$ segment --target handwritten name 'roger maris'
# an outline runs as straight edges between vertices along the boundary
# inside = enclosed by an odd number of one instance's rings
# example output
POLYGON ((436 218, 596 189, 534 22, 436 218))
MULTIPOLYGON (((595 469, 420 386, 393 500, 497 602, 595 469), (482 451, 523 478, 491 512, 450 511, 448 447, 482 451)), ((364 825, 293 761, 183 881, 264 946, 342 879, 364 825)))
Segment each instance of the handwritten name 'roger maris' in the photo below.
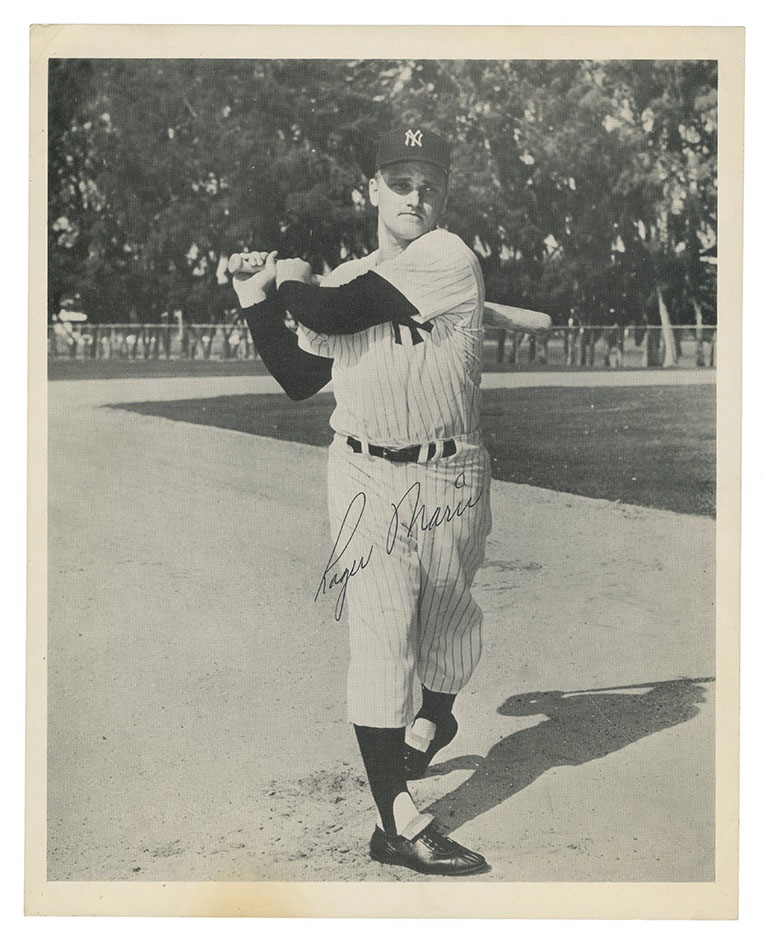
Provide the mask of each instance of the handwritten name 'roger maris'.
MULTIPOLYGON (((386 543, 386 555, 391 554, 397 542, 399 533, 403 528, 405 537, 410 538, 415 529, 424 532, 431 531, 460 517, 478 504, 482 496, 482 490, 461 499, 452 507, 448 505, 438 505, 430 512, 421 500, 421 483, 417 480, 407 490, 397 503, 391 503, 392 513, 387 530, 386 543), (410 512, 406 521, 405 510, 410 504, 410 512)), ((339 588, 334 616, 337 621, 342 618, 349 580, 369 565, 374 551, 374 544, 370 544, 367 553, 352 560, 350 564, 340 571, 336 570, 352 540, 362 520, 367 501, 365 492, 359 491, 352 499, 345 514, 313 601, 335 587, 339 588)), ((457 490, 464 491, 469 489, 464 472, 460 472, 452 483, 457 490)))

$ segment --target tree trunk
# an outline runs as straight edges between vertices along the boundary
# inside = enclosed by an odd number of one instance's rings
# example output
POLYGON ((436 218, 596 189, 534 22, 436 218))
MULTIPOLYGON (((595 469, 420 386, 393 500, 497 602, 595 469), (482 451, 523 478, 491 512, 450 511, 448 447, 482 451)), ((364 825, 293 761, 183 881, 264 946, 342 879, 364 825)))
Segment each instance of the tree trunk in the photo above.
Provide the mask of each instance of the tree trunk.
POLYGON ((595 355, 597 339, 596 330, 591 327, 587 327, 583 330, 581 342, 581 366, 589 366, 593 367, 595 364, 595 355))
POLYGON ((497 364, 504 364, 505 354, 505 349, 507 330, 498 330, 497 351, 497 364))
POLYGON ((702 311, 696 299, 692 297, 691 302, 694 311, 696 324, 696 358, 695 362, 697 367, 705 367, 704 350, 704 340, 702 311))
MULTIPOLYGON (((658 328, 647 325, 643 341, 642 340, 643 352, 643 358, 642 363, 643 367, 648 368, 655 367, 660 365, 660 342, 661 334, 658 328)), ((648 318, 644 315, 645 320, 648 318)))
POLYGON ((539 335, 539 351, 538 358, 540 363, 546 365, 548 364, 548 334, 544 333, 539 335))
POLYGON ((670 316, 664 301, 662 290, 658 285, 657 292, 658 307, 663 337, 665 348, 663 366, 666 368, 675 367, 676 363, 676 348, 674 335, 670 320, 670 316))

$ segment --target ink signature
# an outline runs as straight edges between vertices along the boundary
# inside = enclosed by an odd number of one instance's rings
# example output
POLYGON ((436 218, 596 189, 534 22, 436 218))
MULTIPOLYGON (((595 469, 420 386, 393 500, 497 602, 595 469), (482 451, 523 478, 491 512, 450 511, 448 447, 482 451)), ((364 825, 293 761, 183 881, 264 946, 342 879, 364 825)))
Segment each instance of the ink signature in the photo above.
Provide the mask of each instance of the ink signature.
POLYGON ((366 503, 366 494, 361 491, 354 496, 345 514, 314 599, 315 602, 320 595, 325 593, 335 587, 340 587, 334 614, 337 621, 341 619, 346 600, 347 589, 350 578, 357 574, 369 564, 373 551, 373 544, 369 549, 368 554, 352 561, 351 567, 347 567, 338 574, 336 572, 329 578, 330 572, 336 567, 353 538, 362 518, 366 503), (349 520, 351 527, 347 529, 349 535, 344 539, 345 527, 349 520), (358 509, 356 515, 353 510, 358 509))
MULTIPOLYGON (((405 535, 409 538, 416 527, 423 531, 429 531, 462 516, 471 508, 475 507, 482 496, 482 490, 474 497, 470 496, 464 500, 459 500, 453 508, 448 505, 435 507, 431 514, 424 504, 420 504, 421 482, 414 482, 397 504, 392 504, 393 514, 388 527, 386 546, 387 553, 391 555, 396 543, 400 526, 399 511, 409 497, 413 500, 412 510, 405 535)), ((455 480, 454 485, 459 490, 468 489, 464 473, 460 472, 455 480)))
MULTIPOLYGON (((463 516, 469 510, 478 504, 482 496, 482 491, 459 500, 454 507, 438 505, 430 511, 421 501, 421 483, 417 481, 410 486, 397 503, 391 503, 392 516, 388 526, 386 541, 386 553, 391 556, 402 527, 409 538, 414 530, 429 531, 463 516), (402 519, 401 509, 409 503, 412 507, 407 526, 402 519)), ((353 497, 345 514, 313 601, 335 587, 339 589, 334 615, 336 620, 340 620, 343 613, 350 580, 369 565, 375 546, 370 544, 368 553, 352 560, 351 565, 340 572, 336 569, 349 546, 361 522, 366 506, 366 494, 361 491, 353 497)), ((469 490, 465 475, 462 471, 457 476, 453 484, 457 490, 469 490)))

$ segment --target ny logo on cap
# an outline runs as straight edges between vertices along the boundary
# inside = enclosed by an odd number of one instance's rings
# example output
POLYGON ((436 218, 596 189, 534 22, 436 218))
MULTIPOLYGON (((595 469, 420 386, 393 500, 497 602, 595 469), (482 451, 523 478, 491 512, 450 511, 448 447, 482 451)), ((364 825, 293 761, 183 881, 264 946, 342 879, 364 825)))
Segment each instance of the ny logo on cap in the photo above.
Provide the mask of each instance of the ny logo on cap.
POLYGON ((412 129, 408 129, 405 134, 405 146, 414 146, 423 147, 422 138, 422 131, 417 129, 415 133, 412 129))

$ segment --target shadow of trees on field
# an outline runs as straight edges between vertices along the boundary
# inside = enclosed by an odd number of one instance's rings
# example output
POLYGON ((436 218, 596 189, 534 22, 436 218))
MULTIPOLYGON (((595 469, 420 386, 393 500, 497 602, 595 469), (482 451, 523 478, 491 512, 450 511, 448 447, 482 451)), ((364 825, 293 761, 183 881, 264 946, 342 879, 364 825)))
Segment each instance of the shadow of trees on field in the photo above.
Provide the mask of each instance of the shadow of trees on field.
POLYGON ((553 691, 520 694, 507 698, 497 710, 500 715, 511 717, 546 716, 544 721, 509 735, 497 742, 484 757, 469 755, 453 758, 430 768, 429 775, 446 774, 457 769, 475 769, 474 774, 461 785, 434 802, 427 810, 435 815, 441 827, 449 832, 500 804, 529 785, 545 772, 553 767, 578 765, 609 755, 642 738, 689 720, 699 713, 699 706, 705 702, 705 684, 714 682, 713 678, 683 679, 569 693, 553 691))

